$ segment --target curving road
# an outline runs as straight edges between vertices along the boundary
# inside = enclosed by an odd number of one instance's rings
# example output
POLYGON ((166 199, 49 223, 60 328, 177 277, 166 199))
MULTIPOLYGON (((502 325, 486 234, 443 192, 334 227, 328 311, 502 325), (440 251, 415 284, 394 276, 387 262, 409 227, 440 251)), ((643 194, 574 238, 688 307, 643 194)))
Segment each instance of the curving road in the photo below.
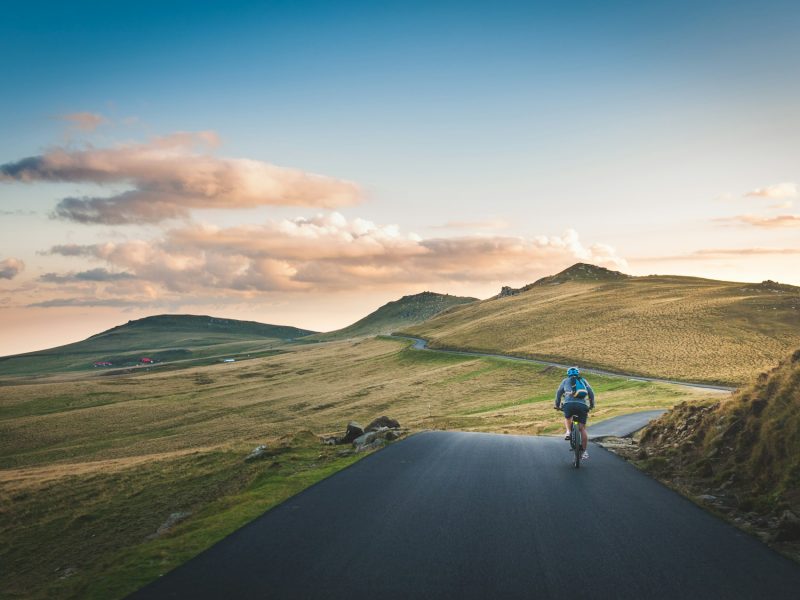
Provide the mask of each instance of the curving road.
POLYGON ((559 439, 457 432, 425 432, 385 448, 276 507, 189 562, 131 596, 136 599, 309 598, 485 598, 700 599, 790 597, 800 584, 800 567, 653 480, 610 453, 592 444, 590 459, 578 470, 573 469, 567 443, 559 439))
MULTIPOLYGON (((420 350, 450 354, 480 357, 497 358, 530 363, 560 368, 565 370, 571 366, 558 363, 503 354, 461 350, 439 349, 429 349, 427 340, 410 336, 392 333, 391 337, 411 340, 415 343, 411 346, 416 350, 420 350)), ((687 382, 626 374, 596 369, 582 367, 581 372, 613 377, 619 377, 639 381, 663 383, 711 390, 731 392, 738 388, 733 387, 687 382)))

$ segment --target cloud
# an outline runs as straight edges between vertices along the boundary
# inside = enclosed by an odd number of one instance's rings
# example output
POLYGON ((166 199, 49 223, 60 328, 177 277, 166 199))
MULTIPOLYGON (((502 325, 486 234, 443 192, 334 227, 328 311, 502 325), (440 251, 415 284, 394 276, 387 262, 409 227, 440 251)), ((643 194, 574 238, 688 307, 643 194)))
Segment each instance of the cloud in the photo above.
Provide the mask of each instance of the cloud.
POLYGON ((95 282, 109 282, 125 280, 135 278, 130 273, 122 272, 111 272, 103 268, 96 268, 80 272, 61 275, 54 273, 47 273, 39 277, 39 281, 47 283, 57 283, 82 282, 88 281, 95 282))
POLYGON ((0 210, 0 216, 31 216, 36 214, 36 211, 24 210, 19 209, 17 210, 0 210))
POLYGON ((45 308, 68 307, 114 307, 123 308, 128 307, 132 304, 130 300, 114 298, 102 299, 90 296, 85 297, 73 298, 57 298, 39 302, 31 303, 25 306, 32 308, 45 308))
POLYGON ((740 257, 767 256, 783 256, 800 255, 800 248, 775 248, 753 247, 738 248, 702 249, 686 254, 666 256, 650 257, 640 257, 631 260, 637 262, 657 262, 721 260, 740 257))
POLYGON ((91 132, 100 126, 108 123, 108 120, 102 114, 87 112, 77 112, 61 115, 59 118, 70 123, 74 129, 85 132, 91 132))
POLYGON ((739 215, 734 217, 715 219, 719 222, 749 225, 761 228, 767 228, 771 229, 800 227, 800 215, 787 214, 771 217, 765 217, 754 215, 739 215))
POLYGON ((771 199, 781 199, 794 198, 798 196, 798 185, 793 182, 784 182, 760 188, 757 188, 746 193, 745 197, 755 197, 771 199))
POLYGON ((788 209, 793 207, 793 201, 789 200, 775 204, 769 206, 769 208, 774 209, 788 209))
POLYGON ((10 258, 0 261, 0 279, 13 279, 25 269, 25 265, 23 261, 15 258, 10 258))
POLYGON ((143 144, 129 144, 103 149, 90 148, 79 150, 56 148, 44 154, 0 165, 0 182, 65 182, 128 185, 134 189, 107 197, 72 197, 61 199, 53 213, 55 217, 82 223, 122 224, 135 223, 156 223, 164 220, 188 216, 191 209, 215 209, 249 208, 268 205, 303 206, 330 208, 355 204, 360 200, 360 191, 354 183, 277 166, 257 160, 217 157, 209 152, 220 142, 214 132, 175 133, 143 144))
MULTIPOLYGON (((105 294, 120 293, 119 285, 126 284, 139 295, 147 284, 147 297, 172 298, 177 296, 223 294, 229 297, 248 298, 271 292, 340 291, 406 288, 410 285, 448 283, 527 282, 578 261, 592 262, 616 268, 628 266, 611 247, 603 244, 585 246, 572 229, 559 236, 520 237, 479 235, 423 239, 412 233, 403 233, 395 225, 382 226, 363 219, 348 220, 336 213, 310 218, 273 220, 257 225, 223 228, 194 225, 168 231, 158 239, 149 241, 139 240, 89 245, 65 245, 52 247, 50 253, 75 257, 91 257, 107 265, 112 271, 128 273, 137 280, 128 282, 103 282, 105 294)), ((67 276, 49 275, 52 281, 67 276)))

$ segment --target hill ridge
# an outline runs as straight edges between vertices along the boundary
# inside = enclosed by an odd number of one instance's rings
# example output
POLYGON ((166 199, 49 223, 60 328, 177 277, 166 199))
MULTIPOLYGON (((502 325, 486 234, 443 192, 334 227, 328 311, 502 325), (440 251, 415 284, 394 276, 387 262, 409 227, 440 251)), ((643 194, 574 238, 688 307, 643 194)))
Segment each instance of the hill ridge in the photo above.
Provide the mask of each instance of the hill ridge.
POLYGON ((363 337, 390 333, 400 328, 421 323, 437 315, 446 313, 455 308, 472 303, 477 302, 477 298, 457 296, 428 291, 424 291, 416 294, 406 295, 396 300, 389 301, 364 317, 344 328, 330 332, 310 336, 308 340, 327 341, 352 337, 363 337))

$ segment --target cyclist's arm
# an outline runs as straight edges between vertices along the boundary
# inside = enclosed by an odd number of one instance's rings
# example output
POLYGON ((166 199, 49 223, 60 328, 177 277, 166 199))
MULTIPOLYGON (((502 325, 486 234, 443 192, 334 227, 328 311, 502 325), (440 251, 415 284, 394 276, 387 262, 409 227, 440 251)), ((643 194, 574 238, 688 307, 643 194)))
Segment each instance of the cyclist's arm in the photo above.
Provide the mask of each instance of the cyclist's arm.
POLYGON ((556 394, 555 403, 555 408, 560 408, 561 399, 565 392, 563 382, 561 383, 559 387, 556 394))
POLYGON ((588 394, 590 401, 590 409, 594 409, 595 405, 595 396, 593 390, 589 384, 587 382, 587 388, 588 394))

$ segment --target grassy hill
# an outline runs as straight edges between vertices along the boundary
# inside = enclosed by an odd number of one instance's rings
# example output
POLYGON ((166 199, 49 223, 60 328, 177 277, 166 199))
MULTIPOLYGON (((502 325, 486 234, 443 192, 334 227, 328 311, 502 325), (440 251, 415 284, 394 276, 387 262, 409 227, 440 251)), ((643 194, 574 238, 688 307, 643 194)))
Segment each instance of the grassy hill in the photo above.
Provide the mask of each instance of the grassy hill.
MULTIPOLYGON (((527 434, 560 431, 564 421, 552 409, 554 391, 563 377, 558 369, 506 360, 447 355, 410 350, 408 340, 374 339, 290 346, 281 354, 228 364, 216 363, 176 371, 156 370, 110 377, 64 375, 0 388, 0 536, 14 543, 0 545, 0 562, 4 567, 0 597, 56 600, 60 598, 120 598, 203 550, 277 503, 361 456, 340 454, 348 448, 323 446, 314 434, 341 434, 351 418, 363 424, 384 413, 413 430, 442 428, 527 434), (166 535, 150 539, 169 514, 192 513, 166 535), (246 462, 242 459, 258 444, 266 444, 270 452, 265 460, 246 462)), ((591 382, 602 399, 592 417, 596 421, 625 412, 669 407, 681 401, 701 402, 721 394, 703 390, 599 376, 591 382)), ((565 452, 564 469, 570 469, 565 452)))
POLYGON ((135 366, 143 356, 159 362, 202 359, 221 355, 262 351, 276 342, 306 336, 315 332, 292 327, 271 325, 254 322, 195 315, 158 315, 135 320, 92 336, 79 342, 45 350, 0 358, 0 375, 29 375, 65 371, 92 369, 95 362, 102 361, 112 362, 112 368, 135 366))
POLYGON ((425 291, 420 294, 405 296, 398 300, 387 303, 355 323, 342 329, 327 333, 318 334, 309 338, 323 341, 336 340, 387 334, 405 327, 423 322, 434 316, 454 307, 476 302, 476 298, 455 296, 430 292, 425 291))
POLYGON ((800 349, 770 371, 762 373, 758 378, 731 398, 713 402, 680 404, 646 429, 640 439, 640 465, 687 494, 710 501, 712 507, 736 520, 750 526, 767 540, 787 544, 782 549, 800 558, 800 349))
POLYGON ((677 276, 634 277, 580 263, 556 275, 490 299, 436 317, 419 325, 405 328, 404 332, 429 339, 431 347, 448 347, 497 352, 605 368, 616 371, 699 382, 739 384, 776 363, 800 343, 800 288, 767 281, 757 285, 677 276))

